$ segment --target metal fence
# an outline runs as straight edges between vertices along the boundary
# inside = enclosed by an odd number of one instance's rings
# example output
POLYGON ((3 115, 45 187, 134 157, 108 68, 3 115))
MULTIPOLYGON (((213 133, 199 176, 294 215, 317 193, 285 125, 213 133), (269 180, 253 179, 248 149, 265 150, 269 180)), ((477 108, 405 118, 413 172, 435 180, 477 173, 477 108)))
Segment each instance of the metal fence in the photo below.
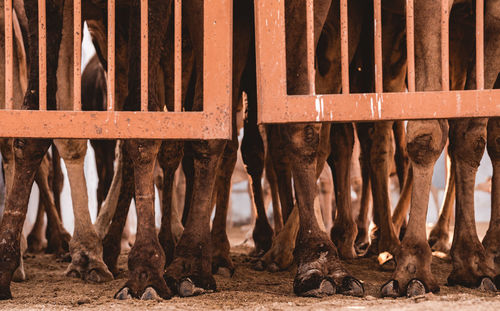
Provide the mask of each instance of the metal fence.
POLYGON ((442 0, 441 21, 442 40, 441 44, 442 76, 442 92, 415 92, 414 21, 414 11, 413 0, 406 0, 407 50, 408 72, 408 93, 383 93, 382 65, 382 39, 381 0, 374 0, 374 27, 375 93, 357 94, 349 94, 348 25, 348 0, 340 0, 341 66, 342 94, 315 94, 314 0, 306 0, 307 53, 308 78, 310 91, 308 95, 287 95, 285 30, 285 1, 276 0, 255 1, 256 26, 258 106, 258 123, 323 122, 338 122, 425 119, 500 116, 500 90, 484 90, 484 0, 476 0, 476 46, 477 90, 449 91, 449 0, 442 0))
POLYGON ((47 111, 46 92, 46 27, 45 0, 38 0, 39 72, 39 110, 13 110, 13 33, 12 29, 13 15, 12 0, 4 0, 5 28, 5 54, 6 74, 5 85, 5 110, 0 110, 0 137, 67 138, 123 139, 130 138, 171 139, 231 139, 232 35, 232 0, 204 0, 204 60, 203 92, 204 110, 195 112, 181 111, 182 57, 182 0, 174 0, 174 60, 175 83, 174 104, 174 112, 148 112, 148 0, 141 0, 141 111, 115 111, 115 22, 116 0, 107 1, 107 52, 107 111, 82 111, 81 100, 81 63, 82 21, 81 0, 73 0, 74 18, 74 57, 73 78, 74 103, 72 111, 47 111))

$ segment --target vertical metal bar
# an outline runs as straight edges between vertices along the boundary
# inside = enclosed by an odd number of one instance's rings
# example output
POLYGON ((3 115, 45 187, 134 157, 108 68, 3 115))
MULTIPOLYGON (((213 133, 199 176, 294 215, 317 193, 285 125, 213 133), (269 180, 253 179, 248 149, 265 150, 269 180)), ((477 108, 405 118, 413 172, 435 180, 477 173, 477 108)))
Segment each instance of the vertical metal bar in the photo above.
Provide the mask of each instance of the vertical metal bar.
POLYGON ((448 0, 442 0, 441 7, 441 57, 442 63, 441 67, 442 71, 442 91, 448 91, 450 87, 449 84, 449 4, 448 0))
POLYGON ((182 109, 182 0, 175 0, 174 11, 174 60, 175 58, 174 67, 174 111, 179 113, 182 109))
POLYGON ((342 94, 349 94, 350 90, 349 81, 349 66, 348 43, 348 9, 347 0, 340 0, 340 14, 341 36, 341 60, 342 82, 342 94))
POLYGON ((148 111, 148 0, 141 0, 141 5, 140 9, 141 13, 141 60, 140 64, 141 74, 141 111, 148 111))
POLYGON ((39 56, 39 110, 47 110, 47 97, 46 88, 47 84, 46 63, 46 13, 45 0, 38 0, 38 41, 39 50, 38 48, 39 56))
POLYGON ((407 44, 407 52, 408 82, 408 92, 415 92, 415 66, 414 33, 414 0, 406 0, 406 10, 407 44))
POLYGON ((315 69, 314 65, 315 57, 314 32, 314 0, 307 0, 306 7, 306 17, 307 39, 307 67, 309 87, 309 94, 315 95, 315 69))
POLYGON ((107 45, 107 111, 115 111, 115 0, 108 0, 108 23, 107 28, 108 33, 107 38, 108 38, 107 45))
POLYGON ((81 15, 81 0, 74 0, 73 3, 74 8, 73 9, 74 21, 73 25, 74 35, 73 60, 74 64, 73 69, 73 111, 82 111, 81 100, 81 48, 82 38, 81 34, 82 30, 81 15))
POLYGON ((375 63, 375 89, 376 93, 383 93, 383 78, 382 73, 383 75, 382 58, 382 28, 381 5, 381 0, 374 0, 374 43, 375 47, 374 51, 375 63))
POLYGON ((476 72, 477 90, 484 90, 484 29, 484 0, 476 0, 476 72))
POLYGON ((5 108, 9 110, 13 109, 13 44, 13 19, 12 0, 4 0, 4 14, 5 18, 4 22, 5 38, 5 108))
POLYGON ((257 91, 258 119, 258 123, 269 122, 271 114, 286 115, 288 102, 287 100, 286 75, 286 61, 285 52, 286 48, 285 21, 284 13, 285 11, 285 5, 284 1, 254 1, 255 21, 256 59, 257 91), (280 105, 269 104, 271 103, 284 103, 280 105))

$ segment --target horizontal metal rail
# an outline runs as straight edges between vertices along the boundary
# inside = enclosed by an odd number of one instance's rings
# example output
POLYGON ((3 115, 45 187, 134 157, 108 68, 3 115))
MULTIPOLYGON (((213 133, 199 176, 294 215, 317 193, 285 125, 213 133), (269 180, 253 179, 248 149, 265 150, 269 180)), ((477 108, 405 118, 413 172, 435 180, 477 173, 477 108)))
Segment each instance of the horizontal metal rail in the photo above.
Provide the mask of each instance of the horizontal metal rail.
POLYGON ((63 138, 122 139, 134 138, 147 139, 231 139, 232 79, 232 0, 204 0, 204 21, 200 28, 204 35, 203 76, 203 111, 193 112, 182 112, 181 92, 182 84, 182 0, 176 0, 174 14, 174 74, 174 112, 148 112, 148 37, 149 27, 155 25, 148 25, 148 0, 141 0, 141 47, 141 112, 117 111, 115 80, 116 74, 115 54, 116 48, 115 26, 116 22, 116 0, 108 0, 107 11, 108 26, 107 33, 107 111, 82 111, 81 94, 81 53, 82 27, 81 0, 73 0, 73 81, 72 85, 74 97, 72 111, 47 111, 47 68, 46 42, 47 38, 45 0, 38 0, 39 40, 39 110, 18 110, 22 103, 14 103, 13 89, 15 80, 13 64, 13 37, 12 24, 14 12, 12 6, 12 0, 4 0, 5 28, 5 61, 6 69, 5 96, 6 110, 0 110, 0 137, 63 138))
POLYGON ((213 139, 220 135, 220 130, 211 125, 215 122, 219 124, 224 124, 226 118, 231 116, 222 116, 218 117, 200 112, 172 112, 168 113, 160 112, 142 112, 120 111, 115 112, 101 111, 47 111, 25 110, 0 110, 0 121, 2 125, 1 133, 3 137, 65 138, 110 139, 146 139, 213 139), (207 126, 201 131, 200 126, 207 126), (18 120, 23 120, 21 125, 18 120))

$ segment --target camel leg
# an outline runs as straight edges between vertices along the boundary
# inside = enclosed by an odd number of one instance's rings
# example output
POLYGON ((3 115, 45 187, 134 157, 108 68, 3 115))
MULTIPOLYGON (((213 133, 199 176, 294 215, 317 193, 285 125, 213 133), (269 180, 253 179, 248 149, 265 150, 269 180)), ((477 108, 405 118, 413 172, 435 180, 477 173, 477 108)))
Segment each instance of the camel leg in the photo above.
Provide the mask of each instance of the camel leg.
POLYGON ((191 296, 207 290, 215 290, 216 284, 211 272, 212 271, 211 260, 212 253, 210 247, 210 224, 211 196, 206 196, 207 193, 213 193, 213 191, 219 159, 223 151, 225 142, 217 141, 199 141, 191 143, 194 154, 194 179, 192 204, 184 231, 179 242, 176 247, 173 262, 166 268, 165 277, 170 287, 176 290, 179 295, 184 296, 191 296))
MULTIPOLYGON (((446 120, 429 120, 427 121, 409 121, 407 125, 407 149, 413 173, 413 185, 411 191, 411 201, 408 225, 400 247, 393 252, 396 263, 396 267, 391 280, 382 286, 380 295, 395 297, 404 295, 411 297, 429 292, 438 292, 439 288, 435 277, 431 271, 431 263, 432 257, 430 248, 427 242, 426 231, 426 220, 430 188, 432 180, 433 168, 446 143, 448 131, 448 124, 446 120)), ((417 91, 424 91, 439 90, 441 86, 439 66, 440 62, 440 52, 439 48, 440 36, 439 32, 428 33, 429 26, 438 29, 441 22, 440 17, 429 13, 441 9, 441 1, 428 1, 426 2, 415 3, 415 37, 420 39, 415 42, 416 87, 417 91)), ((371 183, 375 183, 374 178, 371 183)))
MULTIPOLYGON (((116 207, 119 199, 119 193, 121 186, 123 178, 123 168, 122 141, 118 140, 115 145, 114 157, 116 162, 116 167, 113 171, 113 175, 111 184, 105 199, 102 203, 101 208, 97 216, 97 218, 94 224, 95 231, 100 239, 103 239, 106 234, 112 218, 116 211, 116 207)), ((114 165, 112 162, 112 168, 114 165)))
MULTIPOLYGON (((103 247, 103 259, 109 269, 115 276, 118 275, 118 269, 117 265, 118 259, 121 249, 121 241, 129 210, 132 198, 134 197, 134 181, 133 177, 134 173, 133 168, 132 161, 129 154, 122 152, 123 161, 122 172, 122 180, 119 189, 118 201, 116 205, 116 209, 107 232, 102 241, 103 247)), ((113 193, 112 189, 109 193, 113 193)))
POLYGON ((28 245, 27 252, 32 253, 40 253, 44 248, 46 244, 44 233, 44 225, 45 207, 42 202, 41 198, 41 194, 39 194, 39 199, 36 219, 32 229, 27 237, 27 243, 28 245))
POLYGON ((158 161, 163 172, 163 181, 161 185, 162 218, 160 231, 158 235, 159 240, 165 254, 166 262, 166 267, 172 262, 173 258, 176 241, 172 232, 173 212, 173 191, 175 176, 176 171, 182 158, 183 146, 183 142, 171 142, 163 141, 158 157, 158 161))
POLYGON ((406 142, 405 121, 395 121, 393 125, 393 129, 395 145, 395 150, 394 157, 399 184, 400 192, 404 192, 403 191, 404 184, 408 174, 409 166, 409 160, 406 148, 406 142))
POLYGON ((216 208, 215 217, 213 221, 211 233, 212 247, 212 273, 219 273, 226 276, 231 276, 234 272, 234 266, 229 255, 230 249, 230 244, 227 235, 226 229, 227 215, 231 190, 231 177, 237 160, 238 142, 237 138, 234 134, 233 140, 227 143, 223 155, 219 164, 219 173, 216 180, 215 187, 215 191, 217 195, 216 202, 216 208))
POLYGON ((332 241, 334 242, 342 258, 351 259, 357 257, 354 247, 354 242, 357 235, 357 229, 351 208, 351 198, 350 187, 351 183, 350 174, 350 165, 354 142, 354 131, 351 123, 344 124, 333 124, 331 130, 331 155, 329 159, 329 164, 332 169, 335 187, 335 194, 337 209, 337 216, 330 233, 332 241))
POLYGON ((413 180, 413 176, 410 172, 409 161, 405 143, 406 145, 406 136, 404 122, 402 121, 394 121, 393 130, 395 145, 395 153, 394 157, 400 190, 400 197, 396 206, 394 209, 392 219, 396 236, 402 239, 407 225, 406 220, 410 205, 411 191, 413 180))
MULTIPOLYGON (((145 300, 164 298, 170 298, 172 294, 163 277, 165 266, 165 254, 159 241, 155 226, 155 217, 154 202, 155 198, 154 181, 154 175, 155 167, 162 141, 137 139, 124 141, 124 154, 128 154, 133 163, 137 217, 137 233, 135 242, 128 256, 128 279, 124 287, 114 297, 118 299, 138 298, 145 300)), ((157 1, 149 3, 148 22, 155 27, 149 27, 148 69, 148 111, 154 111, 163 110, 162 103, 160 97, 164 86, 161 82, 163 76, 160 67, 161 54, 167 34, 166 30, 172 14, 171 1, 157 1)), ((129 92, 124 106, 125 110, 137 110, 141 107, 140 78, 140 33, 139 2, 133 2, 130 9, 129 24, 129 40, 128 44, 129 52, 129 92)), ((199 244, 193 244, 196 249, 199 244)))
POLYGON ((448 285, 460 285, 470 287, 476 287, 480 286, 487 290, 489 286, 496 287, 489 281, 484 278, 493 278, 495 274, 492 268, 486 260, 485 250, 478 238, 475 225, 474 208, 474 194, 475 176, 483 154, 486 141, 486 134, 487 118, 450 121, 450 154, 455 162, 456 173, 456 220, 452 246, 450 250, 453 265, 453 269, 448 278, 448 285))
POLYGON ((385 284, 381 290, 382 296, 397 296, 404 295, 413 296, 429 291, 435 292, 439 290, 436 280, 430 269, 431 251, 426 238, 426 218, 430 187, 434 165, 443 149, 446 142, 448 126, 446 121, 409 121, 407 128, 408 132, 408 150, 414 177, 411 200, 410 215, 407 230, 399 250, 395 255, 397 265, 391 281, 385 284))
POLYGON ((275 172, 270 154, 269 155, 269 151, 266 155, 265 172, 266 177, 268 182, 271 193, 271 200, 273 209, 274 231, 277 235, 282 230, 284 225, 282 213, 279 198, 279 193, 277 177, 275 172))
POLYGON ((182 160, 182 167, 186 182, 186 188, 184 200, 184 207, 182 215, 182 225, 185 226, 187 222, 188 215, 191 207, 192 201, 192 196, 194 180, 194 165, 192 152, 187 144, 185 148, 184 156, 182 160))
MULTIPOLYGON (((265 161, 264 143, 260 134, 257 122, 257 114, 256 110, 257 102, 257 94, 255 78, 255 61, 253 49, 251 49, 251 54, 245 70, 241 87, 248 93, 248 116, 244 124, 244 135, 241 146, 242 157, 251 180, 252 198, 257 211, 255 225, 252 235, 255 244, 255 248, 251 253, 252 256, 261 256, 271 248, 274 232, 270 225, 266 215, 266 208, 264 204, 262 184, 262 179, 265 161)), ((266 138, 270 139, 269 134, 266 138)))
POLYGON ((490 118, 487 130, 488 140, 487 149, 493 165, 492 191, 491 202, 491 216, 489 228, 482 242, 483 245, 486 251, 486 260, 489 266, 494 267, 495 279, 495 284, 497 288, 500 288, 500 118, 490 118))
MULTIPOLYGON (((54 199, 55 208, 59 218, 62 220, 61 211, 61 201, 60 197, 64 183, 64 176, 62 172, 61 163, 61 158, 57 149, 53 143, 52 146, 52 170, 53 174, 51 182, 51 187, 54 199)), ((52 228, 58 224, 52 224, 52 218, 48 217, 47 222, 46 232, 47 244, 47 249, 49 250, 58 248, 54 247, 59 243, 58 240, 52 241, 52 237, 57 237, 57 235, 52 235, 51 232, 52 228)))
POLYGON ((428 241, 433 251, 437 251, 445 253, 448 253, 450 249, 449 230, 451 218, 453 214, 453 210, 455 199, 455 194, 456 190, 455 183, 455 170, 456 170, 454 162, 448 155, 446 158, 446 164, 448 173, 445 191, 445 196, 440 211, 439 217, 437 222, 430 232, 428 241))
POLYGON ((165 263, 165 256, 156 234, 154 212, 154 186, 153 182, 154 168, 160 145, 160 141, 142 140, 128 140, 124 142, 124 153, 128 153, 133 162, 135 186, 135 195, 137 214, 137 235, 136 240, 129 254, 128 262, 129 274, 128 280, 125 285, 114 297, 123 300, 131 297, 145 299, 152 299, 156 296, 167 298, 171 297, 171 292, 168 288, 163 278, 163 274, 165 263))
POLYGON ((392 215, 392 222, 394 227, 394 231, 396 236, 401 236, 405 228, 406 224, 406 216, 407 216, 411 201, 411 195, 413 183, 413 171, 410 165, 410 167, 404 181, 403 187, 401 191, 400 197, 392 215))
POLYGON ((289 157, 285 150, 285 147, 282 139, 282 135, 280 127, 275 125, 266 125, 267 140, 269 157, 270 156, 272 161, 274 170, 277 177, 278 192, 282 211, 283 222, 286 223, 291 212, 294 206, 294 200, 292 188, 292 177, 289 157))
POLYGON ((392 220, 390 199, 388 185, 388 179, 391 160, 393 152, 392 147, 392 122, 380 122, 374 124, 373 132, 371 136, 373 141, 370 153, 370 173, 373 198, 374 220, 379 232, 378 241, 378 245, 374 245, 377 249, 378 254, 387 251, 394 255, 399 245, 399 240, 395 232, 392 220))
POLYGON ((40 200, 46 213, 51 226, 49 240, 51 241, 50 248, 48 246, 46 252, 49 253, 53 253, 59 256, 65 256, 69 250, 69 243, 71 239, 71 235, 64 229, 63 225, 55 206, 53 193, 49 185, 50 181, 49 179, 51 162, 47 155, 42 162, 35 176, 35 181, 39 187, 40 195, 40 200))
POLYGON ((87 190, 84 172, 84 159, 87 147, 87 140, 55 140, 54 142, 65 162, 71 189, 75 227, 73 237, 70 242, 70 253, 72 260, 66 271, 67 276, 77 277, 94 282, 105 282, 114 278, 102 259, 103 250, 101 240, 97 234, 91 221, 88 205, 87 190))
MULTIPOLYGON (((13 144, 14 164, 11 183, 7 184, 7 195, 3 217, 0 226, 0 272, 0 300, 12 298, 10 287, 12 276, 20 261, 21 250, 20 245, 20 239, 25 218, 30 194, 36 172, 51 143, 51 140, 29 139, 14 139, 13 144)), ((49 109, 54 109, 56 105, 56 76, 58 51, 61 38, 62 18, 59 8, 53 3, 48 3, 46 10, 47 15, 52 17, 47 20, 47 104, 49 109)), ((38 49, 37 30, 38 26, 37 19, 37 2, 33 0, 25 0, 24 5, 29 27, 29 61, 30 59, 28 90, 24 96, 23 109, 38 109, 38 49)))
POLYGON ((325 166, 321 174, 319 179, 320 197, 320 204, 321 208, 322 220, 324 223, 326 231, 328 232, 332 229, 333 225, 332 219, 332 211, 333 189, 334 185, 333 182, 333 178, 331 170, 328 166, 325 166))
POLYGON ((115 149, 116 141, 112 140, 90 140, 91 146, 93 147, 95 154, 96 167, 98 175, 97 198, 97 203, 98 215, 102 205, 110 189, 114 173, 114 169, 113 165, 115 157, 115 149))
POLYGON ((361 170, 362 184, 360 204, 360 210, 356 222, 358 228, 358 232, 355 243, 356 252, 360 255, 366 253, 370 242, 369 239, 369 215, 371 196, 370 169, 370 156, 371 142, 369 138, 369 127, 364 124, 357 124, 356 128, 358 137, 360 142, 360 154, 359 158, 361 170))
MULTIPOLYGON (((453 269, 448 278, 448 284, 453 285, 460 285, 470 287, 478 287, 483 290, 496 292, 496 287, 492 281, 496 274, 494 261, 489 258, 483 245, 478 238, 475 225, 474 208, 474 194, 476 173, 482 157, 487 140, 486 132, 488 119, 483 118, 470 119, 450 121, 450 155, 455 160, 456 179, 456 202, 455 227, 452 245, 450 252, 452 259, 453 269)), ((484 77, 485 89, 493 88, 500 71, 500 23, 498 19, 500 9, 498 1, 491 1, 486 4, 485 11, 485 64, 487 64, 484 77)), ((465 89, 476 89, 476 73, 474 67, 470 72, 470 77, 466 83, 465 89)), ((498 132, 493 121, 491 125, 490 149, 494 156, 495 144, 494 138, 498 132)), ((486 245, 492 242, 491 238, 486 238, 486 245)), ((492 204, 497 199, 492 195, 492 204)), ((492 206, 493 214, 496 206, 492 206)), ((494 223, 495 217, 489 222, 494 223)), ((489 246, 490 251, 494 250, 489 246)), ((494 230, 494 226, 490 229, 494 230)))

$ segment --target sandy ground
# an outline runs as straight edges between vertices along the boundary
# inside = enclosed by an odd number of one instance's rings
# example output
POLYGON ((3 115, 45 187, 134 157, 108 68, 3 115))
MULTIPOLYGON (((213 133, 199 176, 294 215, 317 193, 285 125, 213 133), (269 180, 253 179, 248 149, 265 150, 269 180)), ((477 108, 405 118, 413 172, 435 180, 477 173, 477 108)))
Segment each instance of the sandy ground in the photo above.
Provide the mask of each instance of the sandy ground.
MULTIPOLYGON (((40 254, 26 258, 26 271, 29 278, 26 282, 12 284, 12 290, 15 300, 0 302, 0 310, 55 310, 78 309, 108 310, 112 308, 119 310, 152 309, 197 310, 229 309, 233 310, 324 310, 334 308, 350 309, 354 310, 369 308, 373 309, 396 310, 414 309, 419 310, 437 309, 476 310, 500 310, 500 296, 460 287, 445 287, 446 278, 451 269, 450 261, 434 258, 432 268, 438 279, 441 286, 441 292, 435 295, 431 294, 411 299, 379 299, 378 292, 381 285, 390 278, 391 273, 379 270, 374 259, 362 259, 346 262, 347 268, 357 277, 364 281, 366 292, 365 298, 344 297, 337 295, 320 299, 295 297, 292 291, 292 284, 295 268, 277 273, 253 271, 250 259, 246 254, 252 249, 244 241, 247 228, 233 228, 230 234, 232 249, 232 257, 237 267, 235 274, 232 278, 216 276, 218 292, 190 298, 176 298, 160 302, 148 302, 133 300, 123 302, 112 299, 115 292, 124 284, 126 276, 126 253, 120 257, 120 267, 124 270, 117 280, 104 284, 90 284, 77 279, 71 279, 62 275, 68 263, 59 262, 49 255, 40 254)), ((485 230, 481 227, 480 234, 485 230)))

